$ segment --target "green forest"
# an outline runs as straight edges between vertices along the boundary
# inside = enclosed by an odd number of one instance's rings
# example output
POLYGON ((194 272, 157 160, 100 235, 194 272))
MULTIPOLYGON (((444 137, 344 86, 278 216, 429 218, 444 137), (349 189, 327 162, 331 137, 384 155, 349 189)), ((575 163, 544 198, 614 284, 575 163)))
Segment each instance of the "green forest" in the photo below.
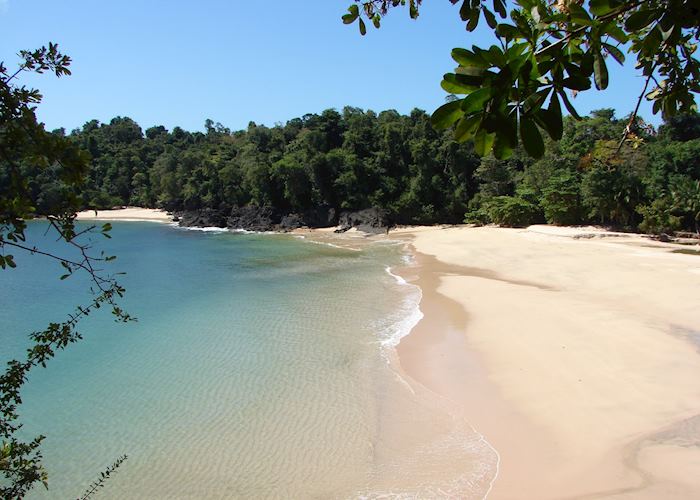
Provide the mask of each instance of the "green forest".
MULTIPOLYGON (((392 110, 377 113, 347 106, 341 112, 331 109, 318 114, 308 114, 271 127, 249 123, 247 130, 234 131, 207 119, 204 132, 188 132, 176 126, 171 132, 161 125, 144 130, 130 118, 116 117, 107 124, 93 120, 67 135, 92 156, 90 175, 80 194, 85 207, 97 209, 127 205, 164 208, 170 211, 218 210, 225 214, 235 207, 269 207, 282 214, 304 213, 319 207, 330 207, 339 212, 375 207, 385 210, 392 224, 470 223, 521 226, 544 222, 563 225, 597 224, 624 230, 639 230, 650 233, 667 233, 678 230, 697 231, 700 220, 700 114, 678 115, 657 129, 642 124, 620 146, 620 139, 629 120, 616 118, 611 109, 602 109, 581 120, 566 118, 562 140, 548 143, 545 156, 536 161, 521 152, 504 161, 476 155, 472 142, 456 143, 451 131, 434 131, 427 113, 416 109, 406 116, 392 110)), ((24 165, 38 212, 55 205, 67 189, 50 170, 24 165)), ((62 129, 52 133, 66 135, 62 129)))

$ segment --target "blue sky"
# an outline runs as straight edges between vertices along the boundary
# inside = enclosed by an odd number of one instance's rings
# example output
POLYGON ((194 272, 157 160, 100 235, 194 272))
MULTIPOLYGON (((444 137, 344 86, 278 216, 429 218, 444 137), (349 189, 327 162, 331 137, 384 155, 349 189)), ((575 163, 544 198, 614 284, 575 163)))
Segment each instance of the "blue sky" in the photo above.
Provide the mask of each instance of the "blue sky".
MULTIPOLYGON (((0 58, 10 68, 17 62, 17 50, 35 48, 52 41, 73 58, 72 77, 57 79, 50 75, 23 78, 24 83, 40 89, 45 96, 37 114, 50 130, 61 126, 71 130, 94 118, 105 122, 118 115, 132 117, 145 128, 153 125, 180 126, 189 130, 201 130, 207 117, 234 129, 246 128, 248 121, 269 125, 308 113, 350 105, 373 110, 395 109, 404 113, 416 107, 431 111, 444 102, 445 93, 439 86, 442 75, 455 67, 449 55, 452 47, 491 44, 487 28, 471 34, 466 32, 456 9, 448 0, 426 0, 418 21, 409 20, 407 9, 397 10, 385 19, 381 31, 369 27, 367 36, 361 38, 356 26, 344 26, 340 19, 351 0, 259 1, 228 0, 170 1, 151 0, 110 2, 90 0, 0 0, 0 58)), ((624 69, 609 59, 611 82, 608 91, 582 93, 573 101, 580 113, 603 107, 615 108, 619 117, 632 111, 643 83, 629 64, 624 69)), ((644 103, 640 115, 657 125, 660 119, 651 115, 650 106, 644 103)))

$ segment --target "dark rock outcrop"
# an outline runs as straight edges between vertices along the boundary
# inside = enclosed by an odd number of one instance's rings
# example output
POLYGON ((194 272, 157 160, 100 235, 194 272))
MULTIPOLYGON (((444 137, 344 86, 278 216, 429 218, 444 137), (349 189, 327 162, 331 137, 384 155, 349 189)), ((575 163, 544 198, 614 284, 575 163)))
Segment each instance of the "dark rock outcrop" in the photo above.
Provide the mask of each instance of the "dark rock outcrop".
POLYGON ((280 230, 284 231, 288 231, 303 227, 307 225, 301 216, 297 214, 290 214, 282 217, 280 221, 279 226, 280 230))
POLYGON ((315 228, 340 226, 339 233, 354 227, 366 232, 375 233, 385 232, 389 224, 388 211, 377 208, 373 208, 352 212, 344 212, 337 216, 334 208, 323 206, 301 213, 282 214, 270 206, 252 206, 234 207, 229 211, 210 209, 205 209, 177 212, 176 216, 181 227, 216 227, 260 232, 275 231, 289 231, 304 227, 315 228))
POLYGON ((227 226, 227 220, 225 214, 218 210, 210 209, 202 209, 198 210, 179 212, 174 215, 179 218, 179 225, 183 227, 216 227, 223 228, 227 226))
POLYGON ((343 232, 353 228, 369 233, 385 233, 390 226, 388 211, 377 207, 374 207, 354 212, 342 212, 339 217, 338 224, 340 226, 337 232, 343 232))
POLYGON ((329 206, 322 205, 313 209, 308 210, 301 215, 303 225, 312 228, 332 227, 338 225, 338 217, 335 209, 329 206))
POLYGON ((246 207, 234 207, 231 211, 227 219, 226 227, 230 229, 242 229, 250 231, 263 232, 276 230, 281 218, 277 215, 272 207, 244 206, 246 207))

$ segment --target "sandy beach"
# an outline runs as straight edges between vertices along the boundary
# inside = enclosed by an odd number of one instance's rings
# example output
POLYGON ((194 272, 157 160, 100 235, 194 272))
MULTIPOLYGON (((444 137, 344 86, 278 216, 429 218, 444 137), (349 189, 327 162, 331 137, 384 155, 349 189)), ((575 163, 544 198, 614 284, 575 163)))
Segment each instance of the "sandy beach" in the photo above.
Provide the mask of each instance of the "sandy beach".
POLYGON ((172 217, 166 212, 162 210, 136 207, 127 207, 118 209, 93 211, 95 210, 89 210, 78 212, 77 216, 77 220, 92 221, 107 221, 111 220, 118 221, 141 221, 164 222, 172 222, 172 217))
MULTIPOLYGON (((612 233, 596 228, 564 228, 534 225, 526 229, 451 227, 398 228, 387 235, 368 235, 355 231, 334 235, 333 228, 295 231, 296 235, 355 250, 378 239, 404 239, 413 251, 416 264, 393 271, 422 289, 422 320, 397 346, 399 372, 419 393, 425 389, 449 402, 449 407, 483 436, 498 455, 498 472, 488 499, 567 499, 571 498, 670 499, 700 498, 700 256, 674 253, 680 246, 656 242, 639 235, 612 233)), ((131 208, 78 215, 81 220, 143 220, 169 222, 171 218, 159 210, 131 208)), ((429 433, 429 423, 406 422, 406 428, 429 433)))
POLYGON ((560 228, 533 226, 527 229, 473 228, 464 227, 399 229, 391 234, 409 239, 416 255, 416 265, 402 270, 404 277, 423 288, 421 307, 425 317, 397 347, 402 369, 411 379, 456 403, 465 418, 486 437, 500 455, 499 473, 489 498, 507 499, 584 498, 700 498, 700 318, 697 307, 700 302, 700 256, 671 253, 675 247, 634 235, 612 234, 593 228, 560 228))

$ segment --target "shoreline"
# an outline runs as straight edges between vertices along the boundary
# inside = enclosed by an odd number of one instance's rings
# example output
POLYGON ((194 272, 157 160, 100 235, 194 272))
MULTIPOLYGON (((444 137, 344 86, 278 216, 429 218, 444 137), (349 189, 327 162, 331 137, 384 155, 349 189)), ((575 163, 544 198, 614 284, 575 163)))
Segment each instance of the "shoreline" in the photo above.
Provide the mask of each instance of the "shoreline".
POLYGON ((465 419, 492 444, 501 457, 499 472, 489 498, 566 498, 570 497, 639 498, 685 498, 700 494, 700 480, 695 478, 700 458, 700 346, 700 322, 693 313, 700 290, 700 258, 670 253, 674 245, 652 242, 637 235, 617 235, 587 228, 532 227, 527 230, 491 228, 409 228, 397 230, 412 248, 417 266, 394 271, 409 282, 421 287, 423 320, 397 345, 397 356, 402 372, 422 386, 456 403, 465 419))
POLYGON ((173 216, 162 210, 137 207, 125 207, 120 209, 100 210, 86 210, 77 213, 76 220, 83 221, 113 221, 136 222, 150 222, 169 223, 173 222, 173 216))
MULTIPOLYGON (((421 289, 421 319, 392 349, 391 365, 410 387, 442 398, 458 418, 473 428, 497 454, 496 475, 486 495, 490 498, 686 498, 700 495, 700 418, 700 324, 694 305, 700 295, 700 258, 671 252, 679 245, 656 242, 637 234, 611 233, 595 228, 532 226, 528 229, 472 228, 461 226, 419 227, 393 229, 389 235, 368 235, 355 230, 336 235, 333 228, 295 230, 285 234, 340 248, 359 251, 366 243, 388 239, 405 242, 416 264, 389 268, 388 272, 421 289)), ((87 219, 172 222, 164 212, 133 208, 143 217, 107 211, 87 219)))

